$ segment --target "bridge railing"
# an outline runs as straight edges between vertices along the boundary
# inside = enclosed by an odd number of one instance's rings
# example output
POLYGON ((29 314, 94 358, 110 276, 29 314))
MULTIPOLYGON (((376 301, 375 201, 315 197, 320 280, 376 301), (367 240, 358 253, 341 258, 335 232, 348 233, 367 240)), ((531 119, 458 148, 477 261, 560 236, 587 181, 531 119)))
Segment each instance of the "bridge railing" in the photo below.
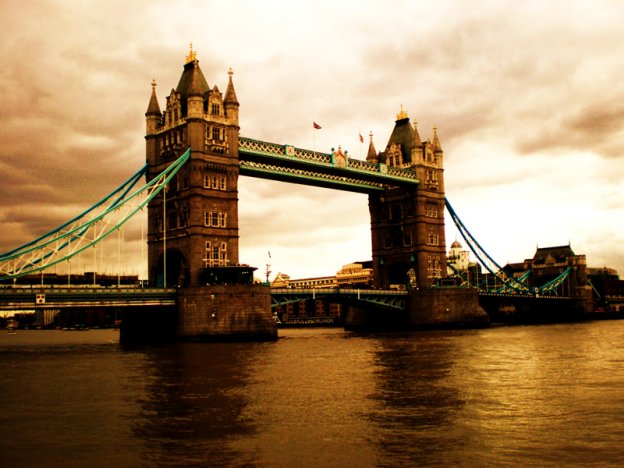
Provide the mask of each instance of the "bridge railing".
POLYGON ((0 288, 0 310, 11 310, 59 307, 83 306, 88 305, 108 306, 142 304, 150 303, 154 305, 174 305, 177 290, 172 288, 100 287, 83 287, 57 286, 53 287, 47 286, 34 286, 32 287, 6 287, 0 288))
POLYGON ((409 292, 402 290, 389 290, 367 289, 356 289, 334 288, 271 288, 271 294, 280 295, 316 294, 323 295, 352 295, 367 296, 365 295, 374 296, 406 296, 409 292))

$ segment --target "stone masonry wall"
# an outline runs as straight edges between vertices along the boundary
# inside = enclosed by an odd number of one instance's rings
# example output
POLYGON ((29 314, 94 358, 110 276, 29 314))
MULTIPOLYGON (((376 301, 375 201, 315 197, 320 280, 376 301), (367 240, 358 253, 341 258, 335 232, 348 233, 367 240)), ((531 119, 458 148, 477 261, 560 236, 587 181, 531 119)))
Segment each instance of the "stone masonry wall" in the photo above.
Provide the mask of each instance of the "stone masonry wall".
POLYGON ((239 339, 260 340, 273 340, 277 338, 277 331, 271 310, 270 288, 266 286, 254 285, 215 285, 184 288, 178 289, 178 334, 179 338, 198 339, 220 339, 235 340, 239 339))
POLYGON ((478 293, 476 289, 458 288, 433 288, 413 291, 408 298, 409 322, 410 326, 421 327, 446 327, 450 328, 465 327, 475 327, 488 326, 490 320, 487 314, 480 306, 478 300, 478 293))

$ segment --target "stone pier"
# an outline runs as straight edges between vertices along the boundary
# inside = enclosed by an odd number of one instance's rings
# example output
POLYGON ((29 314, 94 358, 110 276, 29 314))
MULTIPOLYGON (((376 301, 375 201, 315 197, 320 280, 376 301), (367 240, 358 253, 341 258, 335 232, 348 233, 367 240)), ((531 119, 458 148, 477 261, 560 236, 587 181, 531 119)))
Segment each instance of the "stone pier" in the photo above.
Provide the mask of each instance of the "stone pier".
POLYGON ((214 285, 180 288, 178 292, 178 318, 177 335, 179 339, 196 340, 241 340, 268 341, 277 339, 277 329, 271 310, 271 302, 270 287, 257 285, 230 284, 232 285, 214 285))
POLYGON ((411 292, 408 299, 409 326, 417 328, 472 328, 487 327, 489 323, 489 316, 479 304, 478 292, 475 288, 442 287, 440 288, 422 289, 411 292))

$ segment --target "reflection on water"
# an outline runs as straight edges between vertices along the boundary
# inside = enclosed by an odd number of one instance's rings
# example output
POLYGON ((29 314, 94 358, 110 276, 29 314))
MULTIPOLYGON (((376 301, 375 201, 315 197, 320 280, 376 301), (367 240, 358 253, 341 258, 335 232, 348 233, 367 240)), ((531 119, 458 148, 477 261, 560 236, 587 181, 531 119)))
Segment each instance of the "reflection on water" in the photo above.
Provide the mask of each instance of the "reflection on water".
POLYGON ((0 393, 4 409, 0 414, 0 447, 3 466, 51 465, 56 466, 187 466, 191 465, 308 466, 512 465, 624 464, 624 320, 591 323, 372 335, 355 334, 338 329, 281 330, 277 343, 186 343, 155 347, 122 348, 114 331, 64 332, 29 331, 11 335, 0 334, 0 393))
POLYGON ((240 415, 247 402, 244 390, 248 377, 248 348, 255 346, 235 344, 223 345, 190 343, 145 350, 145 370, 148 377, 144 384, 147 397, 136 400, 142 411, 132 425, 133 431, 138 439, 150 442, 145 449, 144 459, 159 465, 177 463, 181 460, 188 462, 207 460, 216 465, 223 465, 241 461, 243 454, 230 449, 223 440, 247 435, 254 431, 253 421, 245 421, 240 415))

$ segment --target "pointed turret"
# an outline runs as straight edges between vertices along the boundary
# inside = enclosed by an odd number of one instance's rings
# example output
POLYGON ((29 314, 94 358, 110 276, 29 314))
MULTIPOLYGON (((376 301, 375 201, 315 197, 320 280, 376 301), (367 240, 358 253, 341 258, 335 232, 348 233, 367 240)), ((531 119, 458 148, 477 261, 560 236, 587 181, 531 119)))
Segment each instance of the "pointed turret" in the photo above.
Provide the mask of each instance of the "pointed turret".
POLYGON ((433 144, 433 149, 435 153, 441 153, 442 151, 441 145, 439 139, 437 126, 434 126, 433 129, 434 132, 432 146, 433 144))
POLYGON ((401 166, 405 164, 412 164, 412 159, 413 131, 408 114, 401 104, 400 111, 396 117, 395 125, 385 150, 386 160, 386 164, 394 166, 401 166))
POLYGON ((147 134, 154 133, 162 117, 162 113, 159 106, 158 101, 155 90, 156 86, 156 81, 152 79, 152 91, 150 99, 147 110, 145 114, 146 118, 146 130, 147 134))
POLYGON ((233 124, 238 125, 239 114, 239 103, 235 91, 232 78, 233 74, 231 66, 228 71, 229 79, 228 84, 225 95, 224 102, 225 112, 227 117, 233 124))
POLYGON ((229 79, 226 91, 224 102, 226 104, 234 104, 239 105, 235 91, 232 78, 233 72, 231 66, 228 71, 229 79))
POLYGON ((188 116, 188 110, 187 104, 189 97, 203 97, 206 92, 210 89, 206 80, 199 66, 199 62, 196 57, 196 52, 192 50, 192 43, 191 48, 186 58, 184 69, 177 86, 175 90, 179 95, 179 99, 181 106, 181 117, 188 116))
POLYGON ((155 80, 152 80, 151 87, 152 85, 152 91, 150 99, 147 110, 145 115, 148 116, 153 115, 158 116, 162 116, 162 112, 161 112, 155 90, 157 85, 155 80))
POLYGON ((373 133, 371 130, 369 135, 370 139, 370 140, 366 161, 369 162, 376 164, 380 161, 379 160, 373 141, 373 133))
POLYGON ((417 127, 417 122, 414 122, 413 126, 414 134, 413 132, 413 137, 412 148, 422 148, 422 141, 419 134, 417 127))
POLYGON ((200 74, 199 68, 197 60, 194 60, 190 83, 188 87, 187 107, 188 111, 187 114, 189 118, 201 118, 203 114, 203 96, 205 92, 205 89, 202 85, 199 74, 200 74))
POLYGON ((198 96, 202 97, 206 89, 202 84, 200 76, 200 72, 197 59, 193 63, 192 71, 187 93, 188 97, 194 96, 198 96))

